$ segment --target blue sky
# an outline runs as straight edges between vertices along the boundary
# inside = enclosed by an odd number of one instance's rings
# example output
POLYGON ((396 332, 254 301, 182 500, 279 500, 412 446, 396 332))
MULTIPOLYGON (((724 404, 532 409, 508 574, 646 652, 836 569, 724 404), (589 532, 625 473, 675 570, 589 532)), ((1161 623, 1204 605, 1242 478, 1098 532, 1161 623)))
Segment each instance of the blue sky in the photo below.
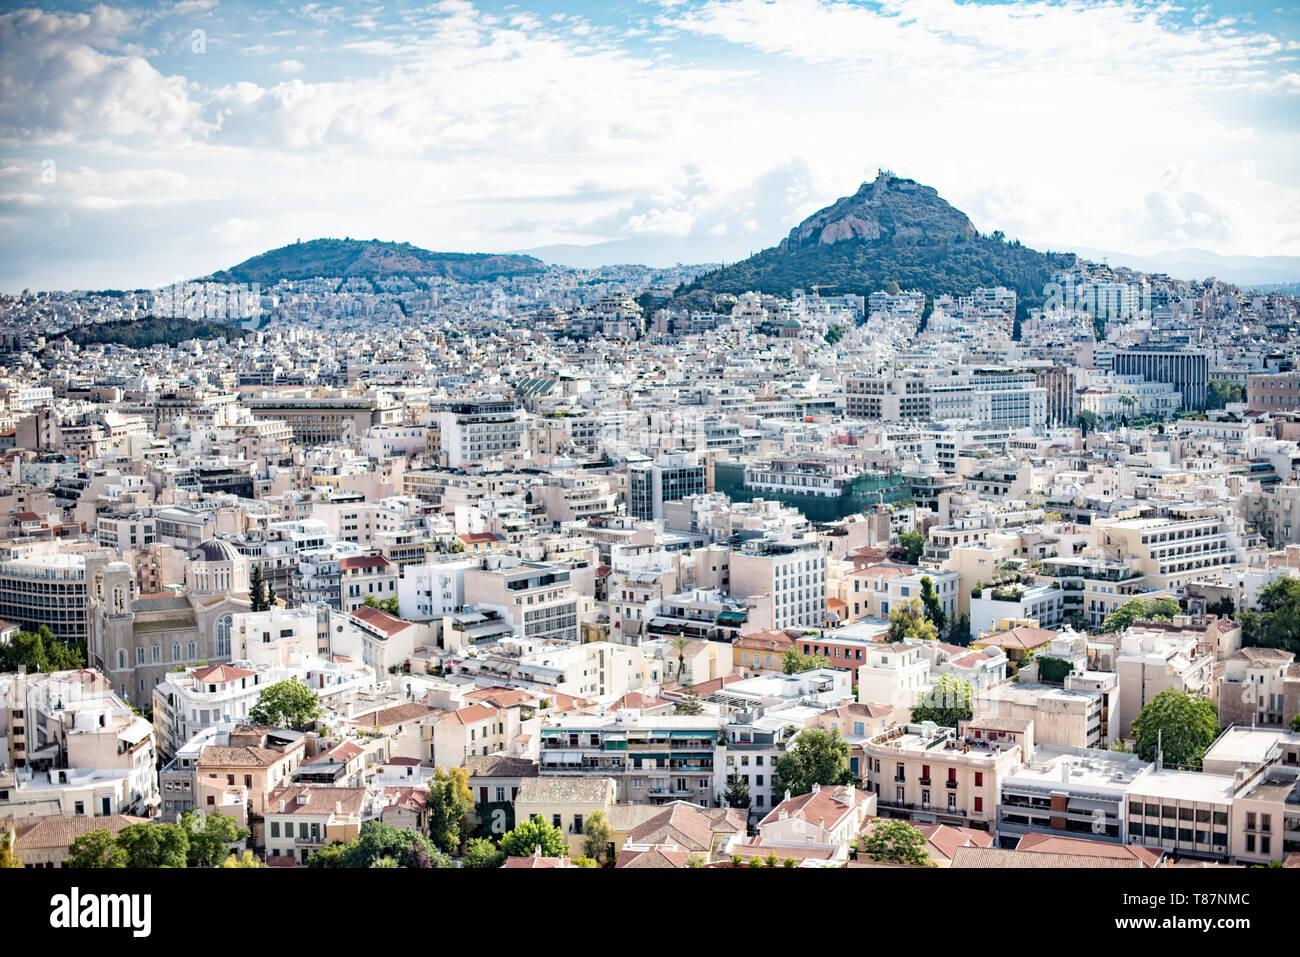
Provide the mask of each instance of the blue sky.
POLYGON ((1300 2, 1183 4, 1145 0, 992 2, 941 0, 625 0, 612 4, 545 2, 170 2, 5 9, 0 19, 0 289, 134 287, 203 274, 300 237, 346 236, 400 240, 447 251, 510 250, 556 243, 638 242, 666 261, 735 258, 779 240, 799 219, 887 168, 934 186, 985 230, 998 229, 1038 247, 1084 246, 1143 254, 1187 245, 1223 253, 1300 255, 1300 2))

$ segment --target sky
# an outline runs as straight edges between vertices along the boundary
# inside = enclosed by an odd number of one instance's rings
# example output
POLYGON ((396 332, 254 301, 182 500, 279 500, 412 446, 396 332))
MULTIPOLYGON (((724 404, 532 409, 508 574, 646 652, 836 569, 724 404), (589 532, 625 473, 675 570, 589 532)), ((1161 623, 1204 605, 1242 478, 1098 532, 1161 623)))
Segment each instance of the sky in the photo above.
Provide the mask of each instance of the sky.
POLYGON ((256 2, 171 0, 131 5, 0 6, 0 290, 148 287, 203 275, 300 238, 344 237, 406 241, 435 250, 475 252, 616 241, 652 250, 664 263, 740 258, 780 240, 798 221, 886 169, 934 187, 985 232, 996 229, 1037 248, 1087 247, 1145 254, 1189 246, 1225 254, 1300 255, 1300 0, 1209 4, 1130 0, 618 0, 611 2, 256 2))

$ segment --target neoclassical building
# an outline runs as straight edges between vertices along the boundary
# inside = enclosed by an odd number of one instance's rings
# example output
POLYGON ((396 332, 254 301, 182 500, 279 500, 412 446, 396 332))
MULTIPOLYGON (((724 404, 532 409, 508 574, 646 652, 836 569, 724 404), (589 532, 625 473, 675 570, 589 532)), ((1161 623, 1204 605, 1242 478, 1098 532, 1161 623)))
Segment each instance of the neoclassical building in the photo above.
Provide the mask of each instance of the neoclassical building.
POLYGON ((88 645, 88 662, 108 677, 116 693, 139 709, 151 708, 153 687, 168 673, 182 667, 231 661, 232 616, 250 611, 248 560, 227 542, 215 539, 202 542, 190 555, 185 570, 185 586, 179 591, 136 594, 134 570, 124 561, 109 562, 98 571, 92 586, 90 639, 88 645))

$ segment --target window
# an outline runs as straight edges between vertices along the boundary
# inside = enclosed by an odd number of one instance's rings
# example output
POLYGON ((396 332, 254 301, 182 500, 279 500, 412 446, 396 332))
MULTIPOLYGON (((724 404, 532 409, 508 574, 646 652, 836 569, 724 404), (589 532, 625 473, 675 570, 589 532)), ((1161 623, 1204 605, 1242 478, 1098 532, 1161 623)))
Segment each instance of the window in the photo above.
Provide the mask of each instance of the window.
POLYGON ((85 813, 85 806, 83 801, 76 801, 74 804, 74 816, 83 816, 85 813))
POLYGON ((277 838, 280 836, 280 823, 274 821, 270 823, 270 837, 277 838))
POLYGON ((982 797, 975 797, 974 799, 973 810, 977 813, 982 812, 982 797))
POLYGON ((554 827, 558 828, 562 828, 561 815, 555 814, 552 819, 552 823, 554 827))

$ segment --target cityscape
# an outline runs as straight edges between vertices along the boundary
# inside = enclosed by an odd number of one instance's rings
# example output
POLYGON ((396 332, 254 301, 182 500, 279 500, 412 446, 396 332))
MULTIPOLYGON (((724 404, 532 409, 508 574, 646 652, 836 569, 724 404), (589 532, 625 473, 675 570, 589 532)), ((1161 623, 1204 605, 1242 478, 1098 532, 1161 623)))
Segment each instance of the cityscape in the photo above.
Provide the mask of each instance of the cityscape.
MULTIPOLYGON (((115 202, 62 156, 50 106, 0 107, 11 253, 0 299, 0 867, 23 870, 285 870, 276 887, 347 869, 876 869, 925 885, 959 869, 1127 869, 1129 878, 1196 873, 1198 890, 1243 887, 1251 871, 1300 868, 1300 257, 1254 255, 1300 247, 1251 215, 1295 228, 1295 155, 1274 168, 1278 191, 1222 228, 1216 254, 1171 246, 1164 259, 1097 252, 1123 242, 1086 218, 1057 222, 1054 243, 1010 212, 1003 221, 939 166, 871 165, 756 222, 754 235, 608 231, 594 243, 523 229, 517 242, 396 229, 391 200, 362 240, 341 178, 339 228, 294 234, 265 219, 236 243, 215 238, 197 266, 199 225, 182 223, 135 257, 131 227, 114 249, 115 202), (102 203, 71 207, 67 236, 105 245, 77 276, 78 252, 44 252, 53 233, 33 226, 31 254, 17 252, 27 210, 48 218, 54 200, 21 198, 39 151, 102 203)), ((39 32, 104 52, 170 77, 166 42, 218 50, 231 22, 261 22, 250 10, 193 0, 142 13, 105 8, 0 13, 5 56, 39 32)), ((284 71, 300 88, 340 29, 359 38, 383 8, 309 5, 291 15, 323 25, 284 71)), ((63 881, 51 927, 108 927, 107 903, 63 881)), ((458 17, 488 27, 513 14, 454 2, 402 15, 441 37, 458 17)), ((764 30, 758 6, 726 0, 684 13, 710 25, 731 16, 764 30)), ((173 91, 211 121, 200 98, 221 76, 176 70, 173 91)), ((1116 920, 1151 913, 1157 899, 1118 893, 1097 905, 1116 920)), ((1199 29, 1137 5, 1136 21, 1162 39, 1199 29)), ((1028 4, 1024 17, 1093 16, 1091 5, 1028 4)), ((615 42, 595 14, 577 10, 556 31, 590 16, 598 51, 615 42)), ((807 2, 828 19, 878 6, 807 2)), ((1203 928, 1250 928, 1243 905, 1203 928)), ((1205 893, 1199 910, 1245 900, 1205 893)), ((540 43, 541 20, 510 27, 540 43)), ((129 925, 149 935, 148 905, 129 925)))

